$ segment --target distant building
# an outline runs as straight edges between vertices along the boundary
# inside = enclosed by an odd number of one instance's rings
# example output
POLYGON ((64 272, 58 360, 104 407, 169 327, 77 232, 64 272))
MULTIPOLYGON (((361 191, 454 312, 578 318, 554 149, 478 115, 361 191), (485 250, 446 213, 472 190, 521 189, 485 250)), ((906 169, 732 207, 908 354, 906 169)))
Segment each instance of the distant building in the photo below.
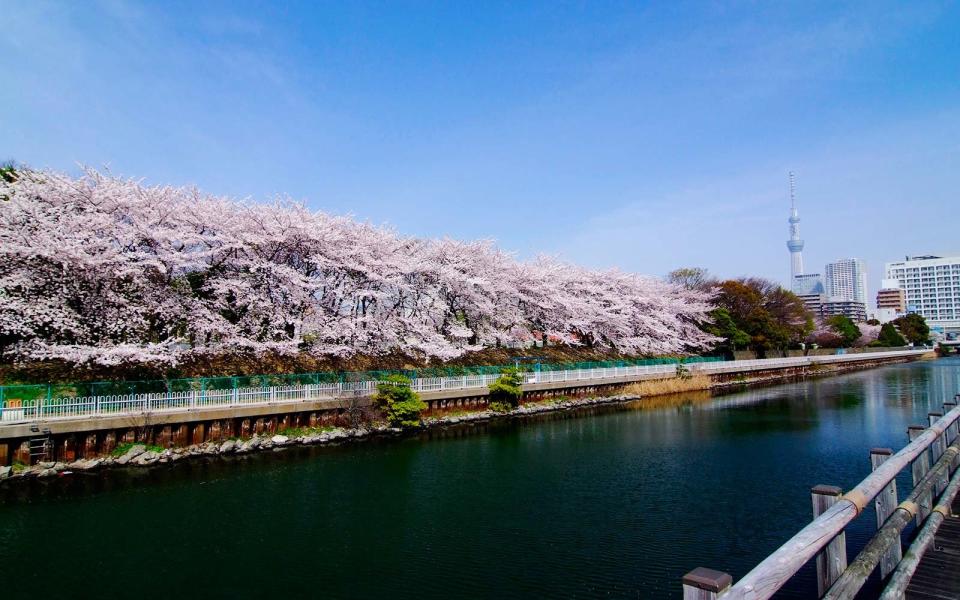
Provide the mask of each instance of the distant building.
POLYGON ((823 302, 824 302, 824 295, 819 293, 815 294, 806 294, 804 295, 798 294, 798 297, 803 301, 805 309, 810 312, 815 316, 820 316, 823 302))
POLYGON ((925 255, 921 256, 906 257, 904 261, 886 263, 885 268, 885 278, 897 280, 900 288, 904 291, 906 313, 918 313, 925 318, 932 331, 939 334, 960 332, 960 256, 945 257, 925 255))
POLYGON ((792 281, 791 290, 794 294, 801 296, 818 295, 823 294, 825 290, 821 276, 818 272, 817 274, 803 274, 794 276, 792 281))
POLYGON ((878 310, 889 309, 901 314, 906 313, 906 294, 904 289, 900 287, 900 282, 896 279, 883 279, 881 283, 881 288, 878 290, 876 298, 878 310))
POLYGON ((825 319, 833 316, 840 315, 846 316, 855 322, 862 322, 867 320, 866 304, 862 302, 836 299, 829 299, 821 303, 820 312, 821 317, 825 319))
POLYGON ((844 301, 860 303, 866 306, 867 302, 867 276, 865 264, 862 260, 855 258, 841 259, 826 265, 825 270, 825 292, 829 301, 844 301))

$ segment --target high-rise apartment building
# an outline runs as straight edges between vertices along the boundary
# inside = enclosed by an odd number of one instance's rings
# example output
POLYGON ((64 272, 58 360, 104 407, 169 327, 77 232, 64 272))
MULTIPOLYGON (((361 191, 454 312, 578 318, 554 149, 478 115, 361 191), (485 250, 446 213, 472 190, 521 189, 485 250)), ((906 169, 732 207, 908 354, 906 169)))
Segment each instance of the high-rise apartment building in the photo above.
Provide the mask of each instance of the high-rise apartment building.
POLYGON ((933 331, 941 333, 960 332, 960 256, 946 257, 926 255, 922 256, 906 257, 904 261, 887 263, 885 267, 885 278, 897 280, 905 293, 906 311, 922 315, 927 321, 933 331))
POLYGON ((867 276, 865 264, 862 260, 855 258, 848 259, 841 259, 826 265, 825 270, 825 292, 829 301, 849 301, 867 304, 867 276))

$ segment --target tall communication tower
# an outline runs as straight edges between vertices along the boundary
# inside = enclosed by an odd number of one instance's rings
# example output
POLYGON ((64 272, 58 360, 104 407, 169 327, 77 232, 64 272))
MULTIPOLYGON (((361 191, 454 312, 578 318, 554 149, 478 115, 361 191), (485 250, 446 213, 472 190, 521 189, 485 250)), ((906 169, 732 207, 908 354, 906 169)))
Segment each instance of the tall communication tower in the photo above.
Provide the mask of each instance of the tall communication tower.
POLYGON ((786 242, 791 255, 791 286, 796 276, 804 274, 802 254, 802 250, 804 246, 804 242, 800 237, 799 226, 800 220, 795 202, 795 187, 794 174, 791 170, 789 177, 791 209, 789 220, 790 232, 790 239, 786 242))

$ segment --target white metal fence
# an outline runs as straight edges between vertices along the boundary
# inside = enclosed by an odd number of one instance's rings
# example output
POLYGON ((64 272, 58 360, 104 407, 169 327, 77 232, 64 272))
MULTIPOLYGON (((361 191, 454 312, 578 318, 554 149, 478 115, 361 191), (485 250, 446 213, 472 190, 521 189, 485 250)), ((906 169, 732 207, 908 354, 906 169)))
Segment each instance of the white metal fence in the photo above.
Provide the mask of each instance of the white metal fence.
MULTIPOLYGON (((153 413, 202 410, 256 404, 291 403, 373 395, 377 381, 362 381, 268 387, 260 387, 84 397, 68 397, 38 400, 31 404, 6 399, 0 406, 0 422, 10 424, 26 421, 107 416, 138 415, 153 413)), ((917 356, 927 350, 907 350, 873 353, 713 362, 700 362, 685 364, 688 373, 718 373, 796 367, 818 364, 872 360, 879 358, 917 356)), ((644 378, 651 375, 677 373, 677 363, 547 371, 529 371, 521 374, 524 385, 565 382, 585 382, 616 378, 644 378)), ((495 381, 498 374, 417 378, 412 381, 412 388, 417 392, 436 392, 483 388, 495 381)))

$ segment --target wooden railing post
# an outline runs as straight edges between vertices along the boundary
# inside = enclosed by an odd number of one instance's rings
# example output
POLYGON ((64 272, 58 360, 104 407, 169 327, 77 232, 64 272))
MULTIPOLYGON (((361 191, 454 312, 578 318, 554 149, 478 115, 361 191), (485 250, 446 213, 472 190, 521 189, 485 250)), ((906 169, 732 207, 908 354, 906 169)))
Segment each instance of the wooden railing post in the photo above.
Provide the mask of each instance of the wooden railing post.
MULTIPOLYGON (((947 428, 946 441, 946 445, 948 446, 954 442, 960 434, 960 420, 956 420, 947 428)), ((944 414, 948 414, 952 410, 957 407, 957 402, 946 402, 943 404, 944 414)), ((954 470, 960 465, 960 454, 952 461, 951 469, 954 470)))
MULTIPOLYGON (((944 432, 930 446, 932 454, 931 459, 931 464, 936 463, 946 449, 946 436, 944 432)), ((950 475, 949 470, 945 470, 942 476, 938 478, 935 484, 935 496, 939 497, 942 493, 948 484, 950 475)), ((932 425, 944 416, 940 413, 932 412, 928 414, 929 425, 932 425)))
MULTIPOLYGON (((939 459, 946 447, 945 440, 946 438, 945 433, 939 436, 931 445, 931 449, 933 453, 932 458, 932 463, 939 459)), ((943 417, 943 414, 938 412, 930 412, 928 415, 928 424, 932 426, 936 422, 943 417)))
MULTIPOLYGON (((882 528, 885 522, 896 509, 898 502, 896 479, 892 479, 888 485, 875 499, 876 518, 878 530, 882 528)), ((880 561, 881 578, 886 578, 888 574, 894 571, 902 556, 902 550, 899 538, 885 552, 880 561)), ((873 448, 870 452, 871 470, 875 470, 893 454, 892 448, 873 448)))
MULTIPOLYGON (((930 469, 929 451, 924 451, 913 461, 911 466, 913 487, 916 487, 930 469)), ((918 508, 916 518, 916 523, 918 528, 930 513, 932 509, 932 492, 927 492, 919 497, 918 508)), ((914 425, 910 425, 907 431, 909 440, 912 441, 921 435, 925 430, 924 426, 914 425)))
MULTIPOLYGON (((845 539, 845 532, 841 531, 816 557, 818 592, 818 597, 822 597, 847 567, 847 557, 845 539)), ((840 487, 825 485, 817 485, 811 489, 813 516, 814 520, 825 512, 841 498, 842 492, 840 487)))
POLYGON ((720 597, 732 584, 732 577, 726 573, 702 567, 698 567, 683 576, 683 600, 714 600, 720 597))

